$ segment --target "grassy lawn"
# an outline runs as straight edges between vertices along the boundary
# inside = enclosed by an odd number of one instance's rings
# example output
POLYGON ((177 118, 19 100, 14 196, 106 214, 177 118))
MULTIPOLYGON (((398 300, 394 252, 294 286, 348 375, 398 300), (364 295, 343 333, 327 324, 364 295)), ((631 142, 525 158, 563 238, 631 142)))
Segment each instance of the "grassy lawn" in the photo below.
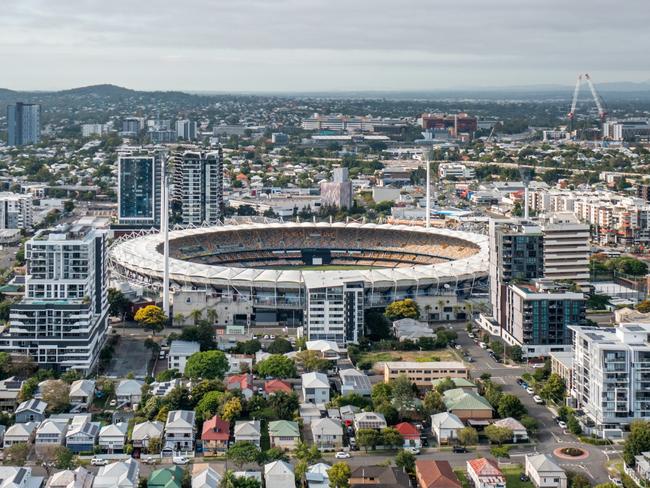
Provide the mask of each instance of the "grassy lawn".
POLYGON ((457 468, 453 470, 455 471, 454 472, 457 476, 461 484, 462 488, 470 488, 470 484, 467 478, 466 472, 462 469, 461 468, 457 468))
POLYGON ((534 488, 533 483, 529 481, 525 482, 521 481, 519 478, 523 471, 522 467, 509 467, 507 468, 501 468, 506 478, 506 486, 509 488, 534 488))
POLYGON ((424 362, 447 361, 454 361, 459 359, 457 355, 450 350, 440 350, 438 351, 393 351, 371 352, 365 352, 360 355, 359 362, 365 360, 370 361, 373 365, 373 369, 380 371, 383 365, 381 363, 389 361, 407 361, 424 362))

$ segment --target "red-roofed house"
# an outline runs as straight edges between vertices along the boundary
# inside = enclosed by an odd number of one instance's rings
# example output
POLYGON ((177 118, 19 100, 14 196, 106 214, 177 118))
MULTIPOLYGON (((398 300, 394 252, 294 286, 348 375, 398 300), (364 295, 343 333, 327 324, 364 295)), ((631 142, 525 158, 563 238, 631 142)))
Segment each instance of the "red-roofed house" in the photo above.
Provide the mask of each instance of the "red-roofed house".
POLYGON ((473 482, 475 488, 506 488, 506 480, 503 474, 493 461, 491 461, 485 458, 480 458, 467 461, 467 471, 469 479, 473 482))
POLYGON ((253 383, 253 379, 252 375, 248 374, 241 374, 239 375, 233 375, 226 378, 226 384, 228 390, 241 390, 242 394, 246 399, 250 399, 253 395, 254 391, 253 383))
POLYGON ((227 451, 230 435, 230 423, 221 419, 216 415, 203 423, 201 439, 203 443, 203 447, 204 453, 208 453, 214 455, 223 454, 227 451))
POLYGON ((264 386, 264 390, 267 396, 269 396, 276 393, 281 392, 289 394, 293 392, 293 389, 290 384, 278 379, 273 379, 275 380, 270 380, 265 382, 264 386))
POLYGON ((401 434, 404 440, 404 447, 412 447, 421 448, 421 442, 420 433, 416 427, 411 423, 406 422, 402 422, 402 423, 395 425, 395 429, 401 434))
POLYGON ((416 477, 419 488, 461 488, 461 484, 448 461, 422 460, 416 460, 416 477))

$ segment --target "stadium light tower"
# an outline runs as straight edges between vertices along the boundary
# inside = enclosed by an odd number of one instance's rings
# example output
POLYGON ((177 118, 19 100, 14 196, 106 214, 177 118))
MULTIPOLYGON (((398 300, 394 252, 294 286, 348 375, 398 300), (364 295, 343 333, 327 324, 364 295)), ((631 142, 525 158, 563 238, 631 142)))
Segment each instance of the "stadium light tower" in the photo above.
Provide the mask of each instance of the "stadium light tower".
POLYGON ((431 203, 431 166, 432 150, 427 152, 426 161, 426 200, 425 205, 426 209, 425 222, 425 227, 430 229, 431 203))
POLYGON ((164 243, 163 248, 164 259, 163 274, 163 311, 168 318, 170 314, 170 298, 169 255, 169 178, 167 172, 167 158, 165 153, 161 151, 161 165, 162 169, 161 174, 161 230, 163 234, 164 243))

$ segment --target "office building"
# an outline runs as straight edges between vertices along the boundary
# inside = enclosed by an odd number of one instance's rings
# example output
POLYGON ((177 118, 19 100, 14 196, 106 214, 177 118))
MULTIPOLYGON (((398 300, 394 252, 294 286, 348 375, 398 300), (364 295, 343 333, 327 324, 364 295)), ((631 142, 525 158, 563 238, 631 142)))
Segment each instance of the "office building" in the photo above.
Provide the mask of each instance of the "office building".
POLYGON ((438 167, 438 174, 441 179, 447 179, 451 178, 458 179, 471 179, 475 178, 475 170, 472 168, 463 164, 457 163, 441 163, 438 167))
POLYGON ((172 201, 174 212, 180 212, 179 219, 183 224, 189 225, 218 224, 223 217, 223 154, 220 146, 218 149, 207 153, 203 152, 189 151, 175 155, 173 172, 174 190, 172 201))
POLYGON ((18 102, 15 104, 7 105, 8 146, 18 146, 36 144, 40 143, 40 135, 41 129, 40 124, 41 106, 37 104, 33 104, 18 102))
POLYGON ((649 420, 650 413, 650 324, 623 324, 615 328, 589 327, 569 327, 574 335, 573 344, 574 359, 573 363, 574 379, 572 394, 577 402, 577 407, 583 410, 588 418, 593 422, 593 426, 585 425, 588 434, 593 433, 602 437, 621 437, 626 426, 636 419, 649 420))
POLYGON ((426 131, 436 131, 441 130, 446 131, 451 135, 456 137, 463 133, 472 135, 478 129, 478 119, 465 113, 460 113, 451 115, 439 113, 426 113, 421 115, 420 122, 422 128, 426 131))
POLYGON ((176 122, 176 128, 177 138, 190 141, 191 140, 195 140, 197 136, 197 126, 196 122, 185 119, 186 120, 180 120, 176 122))
POLYGON ((346 283, 342 285, 340 283, 329 285, 321 278, 315 276, 306 281, 307 306, 306 332, 309 341, 318 340, 332 341, 344 346, 348 343, 356 343, 363 334, 364 326, 364 290, 363 283, 346 283))
POLYGON ((469 373, 467 368, 463 362, 457 361, 421 362, 411 362, 407 361, 395 362, 384 362, 384 382, 388 383, 401 375, 405 376, 420 389, 432 388, 434 381, 445 378, 468 378, 469 373))
POLYGON ((33 207, 32 196, 28 194, 18 194, 7 192, 0 192, 0 229, 28 229, 32 227, 33 221, 33 207))
POLYGON ((38 365, 62 371, 72 369, 88 374, 95 366, 105 339, 108 323, 107 276, 106 269, 106 234, 88 226, 74 225, 52 231, 40 232, 26 243, 25 250, 27 269, 25 280, 25 293, 22 301, 12 306, 8 331, 0 335, 0 351, 30 355, 38 365))
POLYGON ((502 338, 509 344, 520 346, 524 357, 546 356, 552 352, 565 351, 570 349, 571 339, 567 326, 586 324, 586 299, 582 292, 573 292, 551 280, 540 279, 535 281, 511 283, 506 287, 504 317, 504 321, 500 322, 502 338))
POLYGON ((543 250, 544 262, 544 277, 553 280, 568 280, 584 286, 588 285, 590 277, 589 263, 590 253, 590 228, 588 224, 580 222, 572 212, 560 212, 549 215, 541 220, 541 227, 544 238, 543 250))
POLYGON ((138 227, 158 227, 160 223, 161 201, 161 183, 162 161, 160 155, 149 154, 120 156, 118 160, 118 224, 138 227))

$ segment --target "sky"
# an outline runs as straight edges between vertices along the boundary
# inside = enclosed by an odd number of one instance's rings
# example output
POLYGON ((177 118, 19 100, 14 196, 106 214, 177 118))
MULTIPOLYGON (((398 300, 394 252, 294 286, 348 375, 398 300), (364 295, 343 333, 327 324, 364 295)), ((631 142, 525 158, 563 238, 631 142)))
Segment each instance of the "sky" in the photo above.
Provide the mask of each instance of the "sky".
POLYGON ((647 0, 360 0, 17 0, 4 2, 0 11, 0 87, 22 90, 51 90, 106 83, 144 90, 227 91, 273 91, 294 92, 364 90, 431 90, 452 88, 549 84, 572 85, 578 72, 590 72, 595 82, 650 80, 650 7, 647 0))

